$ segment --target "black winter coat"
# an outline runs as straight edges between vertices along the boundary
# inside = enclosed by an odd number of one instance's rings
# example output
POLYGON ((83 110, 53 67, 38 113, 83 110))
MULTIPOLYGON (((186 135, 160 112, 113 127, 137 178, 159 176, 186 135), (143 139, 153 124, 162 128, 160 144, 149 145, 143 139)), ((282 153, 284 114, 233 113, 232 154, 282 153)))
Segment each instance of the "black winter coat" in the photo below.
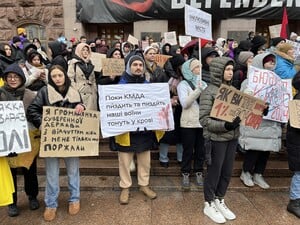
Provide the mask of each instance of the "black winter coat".
MULTIPOLYGON (((298 128, 294 128, 290 126, 290 123, 288 123, 287 127, 286 146, 287 144, 288 159, 289 169, 292 171, 300 171, 300 129, 298 128)), ((300 98, 300 93, 297 93, 294 98, 299 100, 300 98)))

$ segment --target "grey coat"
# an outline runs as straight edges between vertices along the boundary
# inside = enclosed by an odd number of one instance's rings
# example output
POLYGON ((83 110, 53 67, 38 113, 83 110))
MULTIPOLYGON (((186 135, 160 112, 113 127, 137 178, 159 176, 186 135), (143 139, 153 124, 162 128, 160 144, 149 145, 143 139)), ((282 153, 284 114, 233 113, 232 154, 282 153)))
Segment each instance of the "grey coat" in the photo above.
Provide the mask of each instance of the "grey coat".
POLYGON ((208 86, 202 93, 200 96, 200 122, 203 127, 204 131, 203 135, 206 139, 210 139, 214 141, 228 141, 233 140, 238 138, 239 134, 239 130, 238 128, 234 130, 230 131, 224 128, 225 121, 217 119, 210 117, 210 113, 212 109, 217 92, 222 83, 229 85, 231 85, 231 82, 227 82, 223 81, 223 76, 225 67, 230 61, 234 62, 231 58, 227 57, 217 57, 211 62, 210 66, 211 82, 208 86))
MULTIPOLYGON (((248 126, 240 126, 240 132, 239 143, 243 149, 247 150, 270 151, 278 152, 281 148, 281 140, 282 132, 281 125, 279 122, 268 120, 263 119, 258 129, 253 128, 248 126)), ((275 55, 271 52, 260 54, 255 56, 251 65, 260 69, 263 69, 263 60, 266 56, 271 55, 275 55)), ((248 78, 241 84, 241 91, 249 93, 246 94, 250 94, 248 87, 248 78)))

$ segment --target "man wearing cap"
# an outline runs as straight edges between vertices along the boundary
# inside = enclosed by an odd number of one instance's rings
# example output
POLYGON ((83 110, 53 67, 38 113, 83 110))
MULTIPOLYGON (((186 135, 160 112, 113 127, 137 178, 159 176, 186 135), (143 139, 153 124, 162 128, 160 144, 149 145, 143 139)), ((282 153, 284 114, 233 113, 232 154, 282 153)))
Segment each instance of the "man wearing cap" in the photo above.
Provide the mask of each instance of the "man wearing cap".
MULTIPOLYGON (((130 165, 132 161, 135 153, 137 160, 137 172, 138 184, 141 188, 139 190, 143 193, 150 199, 154 199, 157 197, 156 193, 149 188, 149 184, 151 161, 150 149, 152 149, 154 144, 157 143, 164 133, 160 131, 149 131, 145 128, 142 130, 138 130, 134 132, 129 132, 119 135, 115 137, 116 149, 119 153, 118 155, 119 163, 119 170, 121 193, 119 199, 120 204, 129 204, 129 189, 132 185, 132 180, 130 174, 130 165)), ((145 71, 145 63, 142 57, 134 55, 130 57, 125 70, 121 77, 119 84, 138 83, 149 83, 146 80, 144 75, 145 71)))
POLYGON ((168 82, 169 78, 166 74, 164 70, 155 62, 155 57, 157 53, 156 49, 152 46, 147 46, 144 51, 144 55, 146 66, 145 76, 146 80, 152 83, 159 82, 168 82))

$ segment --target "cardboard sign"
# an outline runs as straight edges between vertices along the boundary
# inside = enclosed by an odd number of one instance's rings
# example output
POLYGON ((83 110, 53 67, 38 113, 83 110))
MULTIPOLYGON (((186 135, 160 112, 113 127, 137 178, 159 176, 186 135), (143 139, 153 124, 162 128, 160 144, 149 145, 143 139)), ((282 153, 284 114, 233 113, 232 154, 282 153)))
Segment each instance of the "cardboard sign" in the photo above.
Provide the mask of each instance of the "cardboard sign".
POLYGON ((41 137, 40 157, 67 157, 90 156, 97 156, 99 153, 99 112, 89 110, 85 110, 82 115, 75 114, 75 110, 66 108, 56 107, 47 107, 43 107, 43 113, 41 137))
POLYGON ((28 130, 28 126, 24 109, 23 101, 0 101, 0 156, 6 156, 10 153, 20 153, 27 152, 31 151, 31 146, 29 134, 28 130))
POLYGON ((293 101, 289 101, 288 105, 289 111, 289 121, 291 126, 295 128, 300 128, 300 100, 291 100, 293 101))
POLYGON ((144 83, 142 84, 132 84, 110 85, 98 85, 99 95, 99 102, 101 113, 101 132, 104 138, 114 136, 131 131, 155 130, 174 130, 174 123, 168 83, 144 83))
POLYGON ((248 70, 248 88, 253 92, 253 96, 257 97, 257 98, 261 99, 269 104, 269 112, 267 116, 264 116, 264 119, 266 119, 286 123, 288 120, 288 103, 292 98, 292 92, 291 79, 282 79, 273 72, 269 70, 260 69, 252 66, 250 66, 248 70))
POLYGON ((265 107, 265 102, 261 100, 249 95, 242 92, 232 87, 222 84, 219 89, 214 101, 213 107, 209 116, 219 119, 230 122, 232 122, 235 117, 239 116, 241 120, 241 124, 243 125, 252 127, 256 129, 260 126, 262 119, 262 113, 265 107))
POLYGON ((286 43, 291 44, 293 46, 294 50, 295 64, 300 62, 300 43, 289 40, 286 40, 286 43))
POLYGON ((281 26, 283 25, 280 24, 275 25, 269 26, 270 38, 273 38, 280 37, 281 26))
POLYGON ((129 34, 127 41, 128 42, 132 44, 133 45, 139 45, 139 40, 135 37, 129 34))
POLYGON ((172 45, 177 45, 177 43, 176 32, 174 31, 170 32, 165 32, 164 35, 165 43, 168 43, 172 45))
POLYGON ((102 59, 107 57, 106 56, 105 54, 104 54, 92 52, 91 55, 91 61, 94 66, 94 71, 99 72, 102 70, 102 59))
POLYGON ((185 36, 179 35, 179 43, 180 47, 184 47, 185 45, 191 41, 191 36, 185 36))
POLYGON ((209 14, 199 9, 192 7, 188 5, 185 5, 185 33, 192 36, 209 40, 212 40, 212 29, 211 14, 209 14))
POLYGON ((147 46, 148 47, 149 46, 149 42, 147 41, 141 41, 141 46, 142 44, 141 48, 142 46, 142 50, 145 50, 147 46))
POLYGON ((159 66, 163 68, 164 65, 169 58, 172 58, 172 56, 159 54, 156 54, 155 57, 155 61, 159 66))
POLYGON ((124 59, 105 58, 104 58, 102 60, 102 70, 103 76, 121 76, 125 69, 125 64, 124 59))

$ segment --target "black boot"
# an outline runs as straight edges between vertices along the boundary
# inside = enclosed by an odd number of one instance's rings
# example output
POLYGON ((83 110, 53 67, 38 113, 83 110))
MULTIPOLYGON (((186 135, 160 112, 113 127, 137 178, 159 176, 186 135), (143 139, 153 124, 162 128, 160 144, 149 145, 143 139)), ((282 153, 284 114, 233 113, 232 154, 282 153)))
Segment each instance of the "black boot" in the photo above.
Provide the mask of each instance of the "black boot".
POLYGON ((296 199, 294 200, 290 200, 288 205, 287 207, 287 211, 288 211, 293 214, 299 218, 300 218, 300 199, 296 199))
POLYGON ((15 217, 19 215, 19 211, 16 204, 12 203, 14 204, 10 204, 8 207, 8 215, 11 217, 15 217))
POLYGON ((31 210, 35 210, 39 208, 39 203, 36 197, 31 197, 30 195, 29 200, 29 207, 31 210))

